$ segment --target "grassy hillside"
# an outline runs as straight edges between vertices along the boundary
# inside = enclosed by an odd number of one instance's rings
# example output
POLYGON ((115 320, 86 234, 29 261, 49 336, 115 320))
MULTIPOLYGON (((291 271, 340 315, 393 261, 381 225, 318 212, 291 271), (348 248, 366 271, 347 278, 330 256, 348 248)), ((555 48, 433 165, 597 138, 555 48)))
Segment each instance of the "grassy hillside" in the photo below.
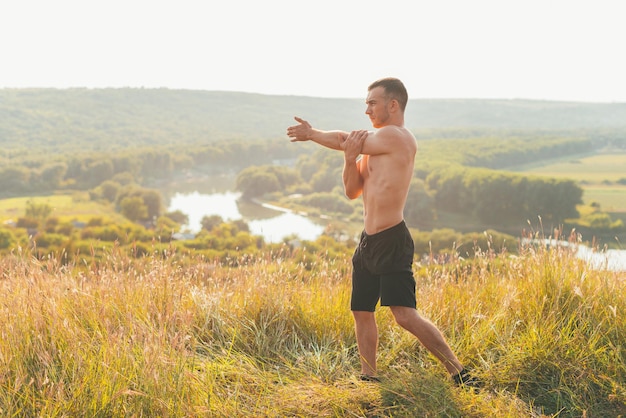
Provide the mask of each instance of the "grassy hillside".
POLYGON ((442 366, 412 338, 394 324, 387 308, 377 312, 380 332, 379 368, 383 379, 379 385, 356 380, 359 362, 349 308, 349 255, 307 265, 305 253, 277 253, 239 258, 226 265, 175 255, 134 259, 113 248, 104 262, 75 266, 63 265, 52 257, 40 261, 20 252, 0 259, 0 410, 4 416, 131 416, 248 417, 252 416, 417 417, 614 417, 626 414, 626 353, 622 342, 625 331, 626 283, 618 274, 590 270, 566 252, 526 249, 520 258, 500 258, 488 253, 470 263, 455 259, 447 266, 417 266, 419 311, 440 327, 459 356, 484 382, 485 388, 476 394, 452 386, 442 366))
MULTIPOLYGON (((45 149, 49 152, 68 152, 79 149, 109 150, 167 144, 202 143, 229 138, 270 138, 283 137, 287 126, 292 123, 294 114, 305 117, 316 126, 326 129, 352 129, 369 127, 369 121, 364 114, 364 101, 356 99, 329 99, 293 96, 277 96, 229 92, 126 88, 119 89, 0 89, 0 146, 5 154, 15 148, 45 149)), ((413 130, 448 129, 600 130, 613 129, 626 129, 626 104, 599 104, 513 100, 411 100, 406 115, 407 127, 413 130)))
POLYGON ((231 138, 253 139, 283 137, 287 126, 292 123, 294 114, 317 114, 323 109, 332 123, 354 119, 359 110, 356 101, 341 100, 309 99, 225 92, 211 92, 156 89, 103 89, 99 90, 79 89, 58 90, 50 89, 0 90, 0 145, 7 149, 26 146, 40 146, 49 148, 54 151, 70 151, 82 148, 101 150, 139 147, 147 145, 169 145, 189 143, 202 143, 231 138))

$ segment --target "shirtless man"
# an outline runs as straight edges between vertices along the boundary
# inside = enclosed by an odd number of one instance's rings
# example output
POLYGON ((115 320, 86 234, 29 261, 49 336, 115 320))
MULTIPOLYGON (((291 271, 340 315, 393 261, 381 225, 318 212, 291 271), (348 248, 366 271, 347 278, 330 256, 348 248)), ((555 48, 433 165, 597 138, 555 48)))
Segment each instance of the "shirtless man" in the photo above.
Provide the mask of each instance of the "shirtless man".
POLYGON ((419 315, 416 309, 415 284, 412 268, 414 245, 410 233, 403 220, 403 212, 414 168, 414 160, 417 149, 416 139, 404 126, 404 111, 409 97, 402 82, 394 78, 384 78, 371 84, 368 89, 366 113, 377 130, 372 132, 362 131, 324 131, 313 128, 306 120, 296 117, 298 124, 288 128, 287 133, 292 142, 310 140, 326 147, 344 152, 343 182, 346 196, 351 199, 363 196, 364 229, 353 257, 351 308, 355 322, 356 337, 361 363, 361 380, 378 381, 376 363, 378 332, 374 313, 376 304, 380 300, 382 306, 389 306, 397 323, 416 337, 434 355, 440 360, 457 384, 475 386, 477 382, 466 370, 452 351, 441 333, 433 323, 419 315))

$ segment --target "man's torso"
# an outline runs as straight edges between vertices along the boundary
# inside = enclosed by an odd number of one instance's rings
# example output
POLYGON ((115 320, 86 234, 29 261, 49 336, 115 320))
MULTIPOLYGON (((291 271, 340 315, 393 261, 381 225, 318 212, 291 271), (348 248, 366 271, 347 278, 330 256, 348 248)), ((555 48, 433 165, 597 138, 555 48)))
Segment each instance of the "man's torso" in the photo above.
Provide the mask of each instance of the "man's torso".
POLYGON ((403 220, 403 213, 409 187, 413 175, 414 161, 417 146, 414 136, 406 129, 398 127, 386 133, 393 136, 390 141, 389 152, 377 155, 364 155, 361 164, 361 174, 364 180, 363 190, 364 224, 366 233, 374 234, 398 224, 403 220))

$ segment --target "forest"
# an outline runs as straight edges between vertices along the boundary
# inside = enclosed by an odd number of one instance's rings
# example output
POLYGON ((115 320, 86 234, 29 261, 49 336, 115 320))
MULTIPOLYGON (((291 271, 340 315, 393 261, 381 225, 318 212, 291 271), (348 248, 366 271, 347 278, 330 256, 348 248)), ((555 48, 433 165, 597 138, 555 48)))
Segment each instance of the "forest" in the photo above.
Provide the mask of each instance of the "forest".
MULTIPOLYGON (((43 253, 62 249, 73 254, 71 247, 87 248, 91 240, 126 243, 159 241, 166 244, 185 222, 184 215, 167 213, 157 185, 176 179, 223 173, 237 175, 237 188, 245 199, 255 199, 348 222, 359 222, 361 206, 344 198, 341 185, 342 155, 333 151, 318 148, 313 144, 290 144, 283 131, 292 121, 288 111, 308 113, 326 123, 340 122, 323 115, 345 116, 346 125, 358 123, 350 113, 361 106, 358 101, 253 95, 229 93, 131 89, 87 90, 18 89, 0 91, 0 198, 31 197, 25 213, 15 220, 17 228, 0 228, 0 249, 8 250, 17 242, 26 242, 35 230, 34 240, 43 253), (106 205, 123 217, 86 219, 87 229, 78 231, 75 220, 56 218, 35 198, 52 194, 81 194, 86 199, 106 205)), ((414 177, 405 213, 407 224, 414 229, 420 252, 432 251, 432 242, 443 242, 436 252, 447 251, 459 239, 465 241, 487 230, 501 242, 515 242, 523 230, 539 219, 548 231, 556 229, 585 231, 585 239, 609 244, 626 231, 621 219, 614 219, 596 203, 583 209, 583 188, 573 180, 538 177, 505 171, 511 167, 569 156, 589 154, 608 146, 626 148, 626 127, 620 126, 624 106, 516 101, 412 101, 413 112, 420 112, 413 130, 419 142, 414 177)), ((199 237, 183 246, 215 253, 217 249, 260 247, 259 238, 245 237, 245 245, 213 245, 199 237)), ((246 234, 245 226, 237 225, 231 235, 246 234)), ((334 237, 346 234, 335 226, 334 237)))

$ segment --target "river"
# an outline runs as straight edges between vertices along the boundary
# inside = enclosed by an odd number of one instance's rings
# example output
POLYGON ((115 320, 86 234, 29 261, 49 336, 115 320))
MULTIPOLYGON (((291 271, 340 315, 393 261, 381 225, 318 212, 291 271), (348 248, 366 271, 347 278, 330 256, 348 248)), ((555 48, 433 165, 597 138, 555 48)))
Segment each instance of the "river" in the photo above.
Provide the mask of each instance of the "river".
POLYGON ((265 241, 274 243, 281 242, 287 237, 294 236, 306 240, 314 240, 321 235, 325 227, 320 220, 316 220, 284 210, 273 209, 265 206, 239 200, 240 193, 230 191, 217 193, 206 194, 195 191, 190 193, 176 193, 171 196, 168 212, 179 210, 188 216, 189 222, 185 227, 192 232, 199 232, 201 228, 201 221, 204 216, 213 215, 218 215, 227 221, 243 219, 249 225, 251 234, 263 236, 265 241))

